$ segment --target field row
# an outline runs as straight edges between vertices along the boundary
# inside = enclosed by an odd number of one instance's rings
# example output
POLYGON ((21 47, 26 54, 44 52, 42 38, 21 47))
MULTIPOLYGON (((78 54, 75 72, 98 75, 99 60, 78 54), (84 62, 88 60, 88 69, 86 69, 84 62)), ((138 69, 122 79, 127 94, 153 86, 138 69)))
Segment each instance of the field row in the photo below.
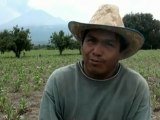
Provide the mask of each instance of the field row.
MULTIPOLYGON (((79 55, 79 50, 68 50, 64 51, 63 55, 59 56, 58 50, 35 50, 33 51, 25 52, 20 59, 15 58, 13 53, 11 52, 0 55, 0 112, 0 120, 21 120, 19 119, 28 120, 37 120, 40 100, 46 82, 48 78, 52 71, 59 67, 67 65, 75 62, 81 59, 81 55, 79 55)), ((149 50, 147 51, 141 51, 137 54, 125 60, 119 61, 127 66, 139 72, 144 76, 149 84, 150 89, 151 93, 151 99, 152 107, 154 112, 153 115, 159 111, 160 107, 160 54, 160 50, 149 50)))

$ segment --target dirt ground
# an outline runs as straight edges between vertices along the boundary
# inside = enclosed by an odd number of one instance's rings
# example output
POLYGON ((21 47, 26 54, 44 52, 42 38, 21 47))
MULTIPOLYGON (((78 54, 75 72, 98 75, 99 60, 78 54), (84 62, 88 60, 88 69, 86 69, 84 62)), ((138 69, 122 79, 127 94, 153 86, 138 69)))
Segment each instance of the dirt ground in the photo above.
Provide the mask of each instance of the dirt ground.
MULTIPOLYGON (((26 111, 22 116, 21 114, 20 120, 38 120, 39 107, 40 101, 42 95, 42 91, 37 91, 33 93, 27 98, 27 106, 26 111)), ((156 111, 158 112, 153 112, 152 115, 152 120, 160 120, 160 111, 156 111)), ((5 115, 0 112, 0 120, 7 120, 5 115)), ((19 95, 17 94, 18 95, 13 95, 13 99, 16 101, 19 95)))
POLYGON ((158 112, 154 112, 152 116, 152 120, 160 120, 160 111, 158 112))
MULTIPOLYGON (((38 120, 39 106, 42 94, 42 91, 37 91, 33 93, 28 97, 26 99, 27 103, 27 107, 26 108, 25 113, 20 116, 20 120, 38 120)), ((15 105, 17 101, 17 99, 18 99, 20 95, 19 94, 16 94, 12 95, 12 100, 14 100, 15 105)), ((0 113, 0 120, 8 120, 4 114, 3 115, 1 111, 0 113)))

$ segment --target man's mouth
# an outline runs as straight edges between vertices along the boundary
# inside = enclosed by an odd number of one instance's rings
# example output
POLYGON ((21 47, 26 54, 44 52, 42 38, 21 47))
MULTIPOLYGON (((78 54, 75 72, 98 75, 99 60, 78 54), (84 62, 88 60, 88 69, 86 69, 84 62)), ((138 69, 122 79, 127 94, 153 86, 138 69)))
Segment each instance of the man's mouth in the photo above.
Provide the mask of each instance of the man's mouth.
POLYGON ((90 62, 94 64, 100 64, 104 62, 102 60, 94 59, 90 59, 90 62))

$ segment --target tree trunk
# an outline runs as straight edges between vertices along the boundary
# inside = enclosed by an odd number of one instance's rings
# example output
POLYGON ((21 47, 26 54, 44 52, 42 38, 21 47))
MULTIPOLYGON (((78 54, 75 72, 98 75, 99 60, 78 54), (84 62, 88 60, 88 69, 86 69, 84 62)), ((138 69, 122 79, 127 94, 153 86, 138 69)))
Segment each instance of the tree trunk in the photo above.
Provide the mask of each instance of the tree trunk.
POLYGON ((59 50, 60 55, 62 55, 62 53, 64 49, 63 47, 60 47, 59 50))
POLYGON ((60 54, 61 56, 62 54, 62 50, 59 50, 60 54))
POLYGON ((21 52, 20 51, 16 51, 15 54, 17 58, 21 58, 20 57, 21 52))

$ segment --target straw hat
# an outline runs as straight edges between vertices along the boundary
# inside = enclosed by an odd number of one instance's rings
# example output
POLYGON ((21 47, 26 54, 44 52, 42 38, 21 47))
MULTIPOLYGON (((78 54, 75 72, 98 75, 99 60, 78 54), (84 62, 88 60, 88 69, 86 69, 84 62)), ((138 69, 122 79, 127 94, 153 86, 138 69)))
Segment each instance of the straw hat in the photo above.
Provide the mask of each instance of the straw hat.
POLYGON ((136 53, 142 46, 144 42, 144 38, 142 34, 139 32, 133 29, 128 28, 124 27, 123 21, 122 20, 119 14, 119 10, 117 6, 113 5, 105 4, 106 5, 102 5, 95 13, 92 17, 89 23, 82 23, 74 21, 70 21, 68 24, 68 27, 70 31, 74 36, 77 40, 82 41, 84 33, 86 30, 95 29, 102 29, 117 33, 118 34, 122 36, 125 40, 127 44, 127 45, 126 49, 121 52, 121 56, 120 59, 124 59, 129 57, 136 53))

